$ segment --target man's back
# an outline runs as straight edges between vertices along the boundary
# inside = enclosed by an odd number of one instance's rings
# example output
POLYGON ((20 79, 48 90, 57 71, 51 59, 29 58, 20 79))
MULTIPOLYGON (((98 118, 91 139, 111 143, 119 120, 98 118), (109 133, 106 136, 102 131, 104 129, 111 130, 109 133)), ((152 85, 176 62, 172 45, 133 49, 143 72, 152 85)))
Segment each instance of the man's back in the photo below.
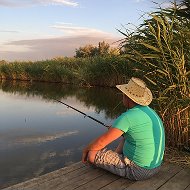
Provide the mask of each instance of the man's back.
POLYGON ((162 161, 164 152, 165 144, 165 140, 164 129, 163 124, 161 120, 154 110, 147 106, 142 106, 138 105, 124 113, 114 122, 113 126, 124 131, 125 142, 123 148, 123 154, 131 160, 136 164, 144 168, 151 169, 156 167, 160 165, 162 161))

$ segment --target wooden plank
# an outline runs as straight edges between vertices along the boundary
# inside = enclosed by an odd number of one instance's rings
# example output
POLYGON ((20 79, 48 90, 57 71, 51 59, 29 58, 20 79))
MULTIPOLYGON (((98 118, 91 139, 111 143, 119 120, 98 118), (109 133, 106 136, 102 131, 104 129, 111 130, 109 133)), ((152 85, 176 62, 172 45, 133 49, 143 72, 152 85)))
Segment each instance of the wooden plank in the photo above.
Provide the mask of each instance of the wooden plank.
POLYGON ((81 190, 96 190, 102 188, 107 185, 114 181, 118 180, 120 177, 116 175, 115 175, 107 172, 101 176, 98 177, 85 184, 80 186, 74 189, 81 190))
POLYGON ((79 176, 79 177, 61 184, 61 185, 56 188, 56 190, 62 190, 60 189, 68 190, 75 189, 79 187, 92 181, 93 180, 106 174, 106 171, 99 169, 100 168, 94 169, 93 167, 90 172, 79 176))
POLYGON ((187 188, 184 189, 186 190, 190 190, 190 186, 189 184, 187 188))
POLYGON ((160 187, 159 190, 183 190, 189 186, 190 182, 190 169, 185 169, 181 170, 179 173, 178 172, 175 176, 160 187))
POLYGON ((40 183, 40 182, 44 183, 42 182, 48 181, 54 179, 58 177, 60 177, 60 175, 65 175, 69 173, 77 170, 83 167, 85 167, 85 166, 82 162, 78 162, 78 163, 73 164, 67 167, 62 168, 58 170, 51 172, 39 177, 37 181, 40 183))
POLYGON ((125 188, 125 190, 148 190, 155 190, 157 189, 170 179, 176 174, 182 170, 182 168, 178 166, 171 164, 165 164, 163 165, 162 166, 160 172, 151 178, 143 181, 138 181, 133 184, 130 186, 125 188))
POLYGON ((150 179, 143 181, 139 181, 135 182, 118 176, 106 171, 99 168, 95 168, 88 166, 86 166, 80 162, 67 167, 63 168, 45 175, 27 181, 13 186, 3 190, 65 190, 69 190, 73 189, 84 190, 86 189, 95 190, 99 189, 104 190, 113 190, 117 189, 118 190, 122 189, 129 190, 157 190, 155 189, 164 190, 170 190, 168 189, 177 190, 190 190, 190 169, 184 169, 176 165, 166 163, 161 167, 161 171, 156 175, 150 179))
POLYGON ((112 182, 109 184, 102 188, 100 189, 103 190, 116 190, 123 189, 133 184, 134 183, 136 182, 125 178, 119 178, 119 179, 113 182, 112 182))
POLYGON ((64 175, 76 170, 82 167, 85 167, 83 163, 82 162, 78 162, 71 165, 72 166, 65 167, 60 169, 46 174, 38 177, 39 178, 34 178, 30 180, 23 182, 20 183, 3 189, 4 190, 14 190, 28 188, 27 190, 32 187, 34 186, 38 186, 40 183, 44 183, 48 181, 54 180, 56 178, 61 177, 59 176, 64 175))
POLYGON ((86 174, 84 173, 89 173, 91 171, 89 167, 83 167, 81 168, 80 168, 64 175, 58 176, 60 177, 55 178, 52 180, 41 183, 38 183, 38 186, 34 186, 38 189, 43 189, 48 190, 57 189, 59 185, 64 183, 64 184, 71 181, 76 178, 77 178, 81 175, 86 174))

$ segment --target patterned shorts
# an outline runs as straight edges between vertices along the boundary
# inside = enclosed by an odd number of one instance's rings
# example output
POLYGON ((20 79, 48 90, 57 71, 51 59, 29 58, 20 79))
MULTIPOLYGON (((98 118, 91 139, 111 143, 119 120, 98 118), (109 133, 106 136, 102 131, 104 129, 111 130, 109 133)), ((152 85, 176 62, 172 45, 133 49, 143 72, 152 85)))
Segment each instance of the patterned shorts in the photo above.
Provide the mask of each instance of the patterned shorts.
POLYGON ((131 180, 144 180, 149 178, 159 172, 160 168, 160 166, 156 168, 152 169, 147 169, 137 166, 134 162, 130 161, 127 157, 123 157, 123 155, 121 155, 111 150, 101 149, 103 150, 98 151, 95 158, 94 163, 94 165, 103 169, 110 171, 110 172, 120 176, 123 177, 127 178, 131 180))

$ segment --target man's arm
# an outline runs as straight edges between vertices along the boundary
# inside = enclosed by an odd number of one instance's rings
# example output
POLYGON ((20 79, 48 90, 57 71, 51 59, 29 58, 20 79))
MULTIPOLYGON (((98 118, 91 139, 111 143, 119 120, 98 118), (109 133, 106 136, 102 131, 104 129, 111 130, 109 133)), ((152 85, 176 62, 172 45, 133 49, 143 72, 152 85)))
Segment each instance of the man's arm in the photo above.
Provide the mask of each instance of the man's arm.
POLYGON ((102 149, 109 144, 118 138, 123 134, 123 131, 119 130, 120 129, 110 127, 108 131, 93 141, 86 147, 84 148, 83 153, 82 160, 85 164, 87 157, 87 155, 89 151, 97 151, 102 149))

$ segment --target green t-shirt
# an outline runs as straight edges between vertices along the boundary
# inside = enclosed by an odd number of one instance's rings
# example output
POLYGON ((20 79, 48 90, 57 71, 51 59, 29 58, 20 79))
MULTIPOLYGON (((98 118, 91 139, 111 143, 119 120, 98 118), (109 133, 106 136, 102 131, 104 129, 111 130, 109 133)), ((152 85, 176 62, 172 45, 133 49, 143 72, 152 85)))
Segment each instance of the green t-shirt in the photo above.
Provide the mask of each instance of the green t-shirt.
POLYGON ((164 152, 165 146, 165 134, 163 125, 162 121, 155 111, 149 107, 145 106, 138 105, 130 109, 117 118, 113 124, 113 127, 122 130, 124 133, 125 142, 123 148, 123 152, 124 156, 126 156, 136 164, 144 168, 151 169, 156 167, 160 165, 163 159, 164 152))

